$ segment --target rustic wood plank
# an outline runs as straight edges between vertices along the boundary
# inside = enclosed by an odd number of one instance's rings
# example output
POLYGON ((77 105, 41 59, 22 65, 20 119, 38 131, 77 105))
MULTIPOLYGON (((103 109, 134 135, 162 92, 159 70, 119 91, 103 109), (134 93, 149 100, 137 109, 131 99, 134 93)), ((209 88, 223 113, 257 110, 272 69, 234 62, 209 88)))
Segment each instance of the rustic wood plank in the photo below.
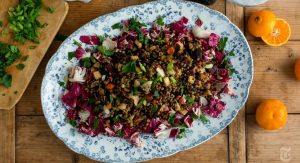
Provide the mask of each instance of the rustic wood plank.
POLYGON ((280 47, 274 47, 266 46, 260 42, 255 42, 251 41, 250 43, 254 59, 255 71, 253 84, 252 84, 248 101, 246 105, 246 113, 254 113, 258 105, 263 99, 270 98, 275 98, 280 99, 286 104, 289 113, 300 113, 300 82, 295 80, 294 71, 294 64, 296 59, 300 57, 300 51, 299 42, 295 41, 290 41, 287 45, 280 47))
POLYGON ((72 162, 73 152, 66 147, 52 132, 49 127, 44 117, 42 116, 17 116, 16 121, 16 162, 27 163, 37 163, 46 162, 65 163, 72 162))
MULTIPOLYGON (((222 163, 223 162, 228 162, 228 146, 227 148, 228 143, 227 139, 228 139, 227 135, 228 133, 226 129, 219 134, 210 140, 200 145, 189 150, 180 152, 172 156, 164 158, 156 159, 146 162, 153 163, 172 163, 193 162, 199 162, 203 163, 218 162, 222 163)), ((78 162, 76 163, 96 163, 96 161, 91 160, 82 155, 78 156, 78 162)))
POLYGON ((14 163, 15 161, 15 108, 14 108, 10 110, 0 110, 0 162, 3 163, 14 163))
MULTIPOLYGON (((245 163, 246 161, 246 145, 245 140, 246 142, 245 136, 246 138, 245 131, 245 108, 242 108, 235 119, 229 126, 229 162, 240 163, 245 163)), ((243 8, 232 3, 228 1, 227 0, 226 7, 226 14, 229 19, 240 28, 241 31, 244 31, 244 10, 243 8)))
MULTIPOLYGON (((246 7, 245 10, 246 19, 244 20, 248 20, 249 15, 253 12, 256 11, 263 9, 269 9, 273 11, 276 15, 276 17, 285 19, 290 25, 291 26, 292 34, 290 39, 293 40, 300 40, 300 20, 299 22, 300 14, 299 10, 300 6, 300 1, 298 0, 284 0, 286 1, 278 0, 269 0, 269 1, 261 5, 253 7, 246 7)), ((255 38, 250 35, 248 31, 247 30, 246 35, 246 36, 248 40, 260 40, 259 38, 255 38)), ((244 22, 247 23, 247 21, 244 22)))
POLYGON ((287 124, 281 129, 274 131, 269 131, 261 129, 256 123, 254 115, 247 115, 247 133, 248 131, 247 138, 247 159, 249 163, 266 162, 279 162, 300 163, 300 127, 299 129, 300 123, 300 114, 289 114, 287 124))

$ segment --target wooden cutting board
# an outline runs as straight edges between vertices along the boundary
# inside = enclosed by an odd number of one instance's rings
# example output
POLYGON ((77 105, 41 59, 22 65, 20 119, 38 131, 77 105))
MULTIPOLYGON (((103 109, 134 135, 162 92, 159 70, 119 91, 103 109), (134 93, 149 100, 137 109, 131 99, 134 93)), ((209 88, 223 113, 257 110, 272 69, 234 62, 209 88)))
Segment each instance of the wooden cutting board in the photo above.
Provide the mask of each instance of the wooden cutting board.
MULTIPOLYGON (((12 87, 6 89, 4 86, 0 86, 0 109, 11 109, 18 102, 21 97, 34 74, 51 43, 63 22, 68 12, 69 6, 65 1, 61 0, 42 0, 44 5, 41 10, 41 14, 38 18, 42 24, 47 22, 48 26, 40 30, 40 44, 35 44, 30 41, 28 41, 24 44, 14 41, 13 36, 10 32, 7 35, 0 37, 0 41, 11 44, 17 45, 20 50, 22 55, 28 55, 28 59, 24 62, 25 68, 21 71, 16 68, 16 65, 21 61, 17 61, 7 69, 7 72, 12 75, 12 87), (46 9, 50 6, 54 7, 55 11, 54 13, 49 13, 46 9), (29 46, 36 46, 36 49, 30 49, 29 46)), ((9 8, 14 6, 18 4, 19 0, 0 0, 0 19, 3 23, 4 28, 1 28, 0 31, 3 30, 8 29, 8 16, 7 12, 9 8)))

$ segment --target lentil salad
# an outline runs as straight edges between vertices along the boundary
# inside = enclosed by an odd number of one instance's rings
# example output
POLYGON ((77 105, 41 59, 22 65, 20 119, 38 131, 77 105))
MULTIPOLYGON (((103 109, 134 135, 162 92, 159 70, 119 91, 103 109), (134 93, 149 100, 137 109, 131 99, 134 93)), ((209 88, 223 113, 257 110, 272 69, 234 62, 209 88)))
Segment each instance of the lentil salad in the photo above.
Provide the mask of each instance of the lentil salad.
POLYGON ((80 42, 74 41, 74 45, 78 46, 75 52, 68 53, 68 59, 76 58, 80 64, 71 69, 65 84, 65 92, 61 99, 67 107, 66 116, 67 121, 81 132, 93 136, 101 134, 121 137, 129 140, 133 145, 142 146, 143 142, 137 137, 141 133, 151 133, 157 138, 182 138, 185 134, 185 129, 192 126, 194 120, 199 119, 204 123, 208 121, 207 116, 217 118, 224 109, 226 104, 221 99, 221 93, 233 95, 228 84, 234 70, 229 58, 235 54, 231 51, 227 53, 224 49, 227 41, 226 37, 222 38, 216 34, 202 29, 202 22, 199 18, 191 30, 186 26, 188 19, 184 17, 179 20, 169 24, 165 24, 161 15, 149 29, 145 24, 134 18, 114 24, 111 28, 122 31, 120 35, 115 37, 103 36, 80 36, 80 42), (84 48, 82 44, 92 45, 88 48, 84 48))

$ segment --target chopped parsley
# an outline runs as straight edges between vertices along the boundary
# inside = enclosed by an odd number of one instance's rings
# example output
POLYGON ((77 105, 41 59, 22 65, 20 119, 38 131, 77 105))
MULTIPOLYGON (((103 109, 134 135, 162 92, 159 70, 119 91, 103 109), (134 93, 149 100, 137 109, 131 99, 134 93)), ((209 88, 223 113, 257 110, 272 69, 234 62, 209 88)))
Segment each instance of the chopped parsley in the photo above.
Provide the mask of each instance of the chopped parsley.
POLYGON ((145 67, 144 66, 144 65, 139 62, 139 65, 142 71, 146 73, 147 72, 145 67))
POLYGON ((205 115, 201 114, 199 117, 200 120, 204 123, 210 122, 209 121, 209 120, 205 115))
POLYGON ((88 68, 92 66, 91 59, 90 57, 85 57, 87 58, 82 58, 81 60, 83 63, 83 67, 88 68))
POLYGON ((83 45, 81 43, 74 39, 73 40, 73 44, 80 47, 83 45))
POLYGON ((158 90, 155 90, 154 93, 154 95, 152 95, 156 98, 159 97, 159 93, 158 90))
POLYGON ((137 73, 138 71, 137 72, 136 62, 135 61, 131 61, 127 63, 127 64, 122 67, 122 73, 137 73))
POLYGON ((38 46, 29 46, 29 49, 34 49, 38 46))
POLYGON ((162 16, 159 16, 157 20, 156 21, 158 25, 163 26, 164 25, 164 21, 162 16))
POLYGON ((100 122, 99 119, 95 118, 93 124, 93 129, 97 129, 97 127, 98 127, 100 122))
POLYGON ((190 97, 186 97, 187 101, 190 107, 191 106, 193 105, 195 101, 194 102, 194 98, 190 97))
POLYGON ((21 57, 20 51, 19 50, 16 46, 7 44, 5 43, 0 42, 0 85, 2 85, 8 88, 11 87, 12 77, 11 75, 6 73, 6 68, 11 65, 18 59, 21 57))
POLYGON ((49 6, 47 9, 48 12, 50 13, 54 13, 55 12, 55 8, 53 6, 49 6))
POLYGON ((225 37, 221 38, 219 43, 218 47, 217 47, 219 51, 224 51, 226 44, 228 40, 228 37, 225 37))
POLYGON ((16 66, 18 68, 16 69, 23 70, 25 67, 25 65, 21 63, 16 66))
POLYGON ((111 56, 115 53, 114 52, 113 50, 106 49, 106 47, 105 47, 101 45, 102 46, 98 46, 97 48, 103 55, 109 57, 107 56, 111 56))
POLYGON ((66 121, 74 127, 77 127, 77 121, 75 120, 68 120, 66 121))
POLYGON ((73 59, 75 56, 75 52, 68 52, 68 59, 69 61, 73 59))
POLYGON ((117 23, 111 26, 112 29, 121 29, 119 30, 123 29, 123 26, 121 22, 120 22, 118 23, 117 23))
POLYGON ((40 28, 44 28, 47 24, 43 24, 36 18, 40 15, 40 11, 42 6, 43 5, 41 0, 22 0, 18 5, 14 7, 9 9, 8 13, 9 17, 9 27, 14 35, 15 40, 20 42, 25 43, 26 40, 29 40, 37 44, 39 43, 39 42, 38 38, 40 34, 39 30, 40 28))
POLYGON ((64 88, 65 86, 65 82, 61 81, 58 81, 58 84, 62 87, 64 88))
POLYGON ((175 118, 176 118, 175 114, 171 114, 168 119, 168 123, 172 125, 174 125, 175 118))

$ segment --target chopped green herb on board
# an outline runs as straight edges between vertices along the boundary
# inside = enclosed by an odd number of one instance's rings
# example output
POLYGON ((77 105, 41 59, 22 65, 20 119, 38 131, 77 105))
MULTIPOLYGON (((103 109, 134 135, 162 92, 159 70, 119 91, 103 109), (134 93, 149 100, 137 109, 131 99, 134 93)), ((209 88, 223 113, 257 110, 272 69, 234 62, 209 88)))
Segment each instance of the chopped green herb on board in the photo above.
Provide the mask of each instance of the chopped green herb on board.
POLYGON ((8 88, 11 87, 12 77, 10 74, 7 74, 6 69, 6 68, 14 63, 17 59, 21 57, 20 51, 19 50, 16 46, 7 44, 5 43, 0 42, 0 85, 2 85, 8 88))
POLYGON ((55 8, 53 6, 49 6, 47 9, 48 12, 50 13, 54 13, 55 12, 55 8))
POLYGON ((14 35, 15 40, 20 42, 25 43, 26 40, 29 40, 37 44, 39 43, 38 37, 40 36, 40 31, 39 33, 40 28, 44 28, 47 24, 43 24, 37 19, 40 14, 40 12, 42 5, 42 1, 40 0, 22 0, 17 6, 10 8, 8 12, 9 18, 9 27, 14 35))

